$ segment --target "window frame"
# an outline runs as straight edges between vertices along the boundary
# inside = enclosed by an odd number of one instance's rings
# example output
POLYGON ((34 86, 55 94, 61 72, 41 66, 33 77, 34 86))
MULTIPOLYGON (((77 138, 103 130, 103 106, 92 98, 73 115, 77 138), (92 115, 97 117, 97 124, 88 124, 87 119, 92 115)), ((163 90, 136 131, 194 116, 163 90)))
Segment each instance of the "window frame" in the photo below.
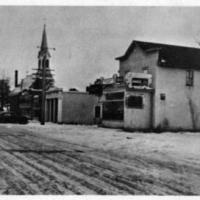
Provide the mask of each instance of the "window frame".
POLYGON ((144 96, 142 95, 131 95, 126 97, 126 102, 125 100, 126 104, 126 107, 129 109, 144 109, 144 96), (141 100, 142 100, 140 105, 130 105, 129 101, 131 100, 128 98, 133 98, 133 97, 137 98, 141 98, 141 100))
POLYGON ((186 71, 186 86, 194 86, 194 70, 189 69, 187 70, 186 71))

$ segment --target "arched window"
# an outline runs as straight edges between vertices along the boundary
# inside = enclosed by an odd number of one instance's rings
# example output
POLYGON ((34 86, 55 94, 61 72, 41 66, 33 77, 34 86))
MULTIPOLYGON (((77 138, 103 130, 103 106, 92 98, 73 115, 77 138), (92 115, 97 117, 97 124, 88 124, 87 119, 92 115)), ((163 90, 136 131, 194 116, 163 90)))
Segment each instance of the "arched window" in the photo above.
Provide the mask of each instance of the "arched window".
POLYGON ((49 60, 47 58, 46 63, 46 68, 49 68, 49 60))

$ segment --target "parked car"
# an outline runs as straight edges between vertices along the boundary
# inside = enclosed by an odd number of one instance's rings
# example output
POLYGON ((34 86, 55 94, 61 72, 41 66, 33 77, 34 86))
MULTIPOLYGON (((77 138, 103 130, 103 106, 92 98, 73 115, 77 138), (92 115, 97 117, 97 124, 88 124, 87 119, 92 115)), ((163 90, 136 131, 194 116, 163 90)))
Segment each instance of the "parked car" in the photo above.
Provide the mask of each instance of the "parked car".
POLYGON ((22 115, 18 115, 14 113, 10 112, 2 112, 4 113, 0 113, 0 123, 13 123, 26 124, 28 123, 28 119, 27 117, 22 115))

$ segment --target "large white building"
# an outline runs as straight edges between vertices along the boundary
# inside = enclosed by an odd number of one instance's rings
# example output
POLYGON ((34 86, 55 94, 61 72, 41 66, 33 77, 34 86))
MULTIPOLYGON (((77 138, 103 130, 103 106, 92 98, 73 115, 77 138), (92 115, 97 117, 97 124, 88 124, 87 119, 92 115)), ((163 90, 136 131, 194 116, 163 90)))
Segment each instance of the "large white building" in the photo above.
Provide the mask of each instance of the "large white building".
POLYGON ((110 127, 121 127, 127 129, 147 129, 170 130, 200 130, 200 48, 187 47, 163 44, 154 43, 139 41, 133 41, 123 56, 116 58, 119 62, 119 77, 122 82, 117 82, 105 88, 100 103, 102 125, 110 127))

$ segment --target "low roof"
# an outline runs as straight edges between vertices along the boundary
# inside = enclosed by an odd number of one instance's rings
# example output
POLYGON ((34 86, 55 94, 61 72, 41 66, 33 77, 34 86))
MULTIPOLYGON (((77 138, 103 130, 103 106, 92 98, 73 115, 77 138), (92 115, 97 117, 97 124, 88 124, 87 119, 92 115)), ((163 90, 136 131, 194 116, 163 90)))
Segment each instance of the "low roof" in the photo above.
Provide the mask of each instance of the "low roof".
POLYGON ((45 92, 47 93, 61 92, 60 91, 62 92, 64 90, 61 88, 59 88, 55 86, 51 87, 45 92))
POLYGON ((26 76, 23 80, 22 78, 21 86, 22 90, 23 90, 27 89, 26 90, 30 89, 35 80, 34 77, 34 75, 30 74, 32 75, 26 75, 26 76))
POLYGON ((200 48, 190 47, 181 46, 166 44, 147 42, 134 40, 129 47, 123 56, 117 57, 116 60, 122 61, 126 60, 133 51, 136 46, 137 45, 147 53, 154 51, 158 51, 159 53, 159 60, 158 64, 161 66, 171 67, 192 68, 200 69, 200 48))

